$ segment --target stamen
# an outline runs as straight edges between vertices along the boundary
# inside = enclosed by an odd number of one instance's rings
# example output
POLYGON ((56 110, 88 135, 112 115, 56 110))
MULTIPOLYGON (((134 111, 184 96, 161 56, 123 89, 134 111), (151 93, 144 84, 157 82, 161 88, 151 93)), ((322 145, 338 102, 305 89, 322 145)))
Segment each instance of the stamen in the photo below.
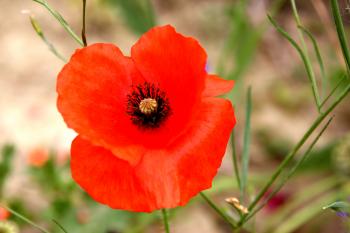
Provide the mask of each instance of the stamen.
POLYGON ((140 111, 145 114, 148 115, 156 111, 157 110, 158 104, 156 100, 151 98, 145 98, 140 102, 139 107, 140 111))
POLYGON ((156 128, 160 126, 162 122, 166 120, 171 113, 170 104, 165 92, 159 89, 159 87, 154 84, 148 82, 134 86, 133 86, 131 91, 128 95, 127 112, 126 112, 130 117, 131 121, 136 125, 144 129, 156 128))

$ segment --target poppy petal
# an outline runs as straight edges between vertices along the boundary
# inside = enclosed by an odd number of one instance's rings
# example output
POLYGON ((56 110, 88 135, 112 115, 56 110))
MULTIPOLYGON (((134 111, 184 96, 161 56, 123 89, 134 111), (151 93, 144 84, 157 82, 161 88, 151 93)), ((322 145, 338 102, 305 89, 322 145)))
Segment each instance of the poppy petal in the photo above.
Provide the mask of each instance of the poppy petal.
POLYGON ((152 202, 150 196, 145 193, 140 180, 136 176, 136 170, 127 162, 118 158, 108 150, 102 147, 95 146, 81 136, 77 136, 72 143, 71 150, 71 169, 73 178, 90 196, 100 203, 108 205, 113 208, 120 209, 124 209, 138 211, 149 211, 152 207, 147 204, 152 202))
POLYGON ((95 144, 103 146, 112 150, 120 157, 133 163, 137 163, 143 152, 143 148, 134 144, 134 136, 137 129, 132 123, 126 113, 127 94, 132 84, 132 78, 140 76, 131 59, 124 56, 118 48, 111 44, 107 44, 99 43, 77 50, 70 60, 58 75, 57 84, 58 101, 57 102, 58 108, 68 126, 87 138, 95 144))
POLYGON ((157 209, 174 207, 186 204, 188 200, 202 190, 210 187, 213 178, 216 174, 221 163, 230 134, 235 122, 232 106, 230 102, 223 99, 205 98, 200 108, 201 114, 192 121, 191 127, 168 148, 161 150, 149 150, 137 166, 132 166, 124 161, 119 159, 106 149, 96 146, 79 136, 73 141, 71 153, 72 157, 71 165, 73 177, 94 199, 113 208, 149 212, 157 209))
POLYGON ((176 32, 172 26, 169 25, 161 27, 156 27, 145 33, 131 49, 131 56, 137 68, 145 79, 160 86, 160 89, 165 92, 169 100, 172 113, 167 122, 166 131, 171 133, 167 134, 164 129, 162 134, 162 138, 172 138, 183 129, 185 128, 188 121, 196 110, 198 104, 204 87, 204 83, 206 75, 205 67, 207 59, 206 53, 196 40, 190 37, 186 37, 176 32))
POLYGON ((219 77, 215 75, 207 75, 205 83, 205 88, 202 94, 203 96, 207 96, 208 97, 213 96, 211 97, 222 95, 227 93, 232 89, 234 85, 234 81, 232 80, 226 80, 219 77))

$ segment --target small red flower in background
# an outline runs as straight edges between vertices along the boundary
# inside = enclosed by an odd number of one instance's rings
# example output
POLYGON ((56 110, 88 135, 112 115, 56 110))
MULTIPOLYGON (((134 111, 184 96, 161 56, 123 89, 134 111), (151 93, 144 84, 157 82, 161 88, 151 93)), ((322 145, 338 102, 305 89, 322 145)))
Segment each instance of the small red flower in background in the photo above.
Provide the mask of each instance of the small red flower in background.
POLYGON ((0 221, 2 221, 8 219, 10 216, 10 212, 6 209, 2 207, 0 207, 0 221))
POLYGON ((45 165, 49 158, 49 153, 47 149, 41 148, 35 148, 30 151, 27 157, 27 161, 30 166, 37 167, 41 167, 45 165))
POLYGON ((97 201, 118 209, 149 212, 157 209, 174 207, 186 204, 190 198, 202 190, 209 188, 222 160, 231 131, 235 123, 233 109, 230 101, 215 97, 231 90, 233 86, 233 81, 226 81, 214 75, 208 75, 205 70, 207 54, 195 39, 183 36, 175 31, 172 26, 156 27, 145 33, 131 49, 131 57, 124 56, 115 45, 99 43, 77 50, 58 76, 57 84, 58 100, 58 108, 68 126, 78 132, 79 136, 73 141, 71 149, 71 163, 72 175, 76 182, 97 201))

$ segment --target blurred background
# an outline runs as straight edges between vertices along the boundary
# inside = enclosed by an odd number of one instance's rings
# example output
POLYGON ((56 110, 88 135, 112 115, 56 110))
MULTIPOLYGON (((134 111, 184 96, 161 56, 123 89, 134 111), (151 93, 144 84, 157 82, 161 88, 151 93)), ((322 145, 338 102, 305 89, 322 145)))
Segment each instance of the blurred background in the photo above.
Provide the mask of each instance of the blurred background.
MULTIPOLYGON (((235 90, 227 96, 233 100, 238 120, 235 139, 238 155, 242 152, 247 87, 252 86, 252 112, 250 153, 249 192, 253 196, 268 179, 274 169, 303 134, 317 116, 317 110, 314 105, 312 93, 303 64, 297 52, 268 22, 266 16, 269 11, 284 29, 297 39, 298 33, 289 0, 284 0, 87 0, 87 33, 88 43, 109 42, 116 44, 126 55, 139 36, 154 25, 172 24, 180 33, 197 38, 208 53, 208 72, 217 73, 226 79, 236 79, 235 90)), ((62 232, 52 220, 56 220, 66 228, 68 232, 101 233, 163 232, 162 223, 158 211, 151 214, 131 213, 109 209, 92 201, 71 179, 69 171, 69 148, 75 133, 67 128, 56 108, 55 80, 64 63, 52 54, 31 26, 29 16, 34 16, 48 39, 66 59, 80 46, 67 34, 61 26, 41 5, 29 0, 0 0, 1 9, 0 20, 0 143, 2 149, 0 160, 0 201, 53 232, 62 232)), ((291 180, 250 223, 256 232, 277 233, 302 232, 319 233, 350 232, 348 215, 321 209, 335 200, 350 201, 350 98, 346 98, 336 109, 334 120, 308 159, 291 180)), ((321 97, 325 97, 345 74, 345 68, 328 1, 318 0, 305 1, 296 0, 303 25, 310 30, 318 41, 325 66, 325 80, 321 82, 322 71, 318 66, 311 42, 307 40, 311 60, 314 64, 318 85, 322 86, 321 97)), ((230 232, 229 227, 199 198, 194 198, 187 206, 170 211, 172 233, 221 233, 230 232)), ((232 168, 231 149, 229 145, 224 161, 211 189, 207 193, 221 206, 229 211, 231 207, 225 203, 225 198, 239 195, 232 168)), ((50 4, 59 11, 77 33, 81 30, 82 0, 50 0, 50 4)), ((0 230, 10 227, 15 228, 24 233, 40 232, 0 207, 0 230)), ((350 23, 350 4, 345 0, 339 0, 341 10, 346 29, 350 23)), ((337 90, 339 94, 349 81, 345 80, 337 90)))

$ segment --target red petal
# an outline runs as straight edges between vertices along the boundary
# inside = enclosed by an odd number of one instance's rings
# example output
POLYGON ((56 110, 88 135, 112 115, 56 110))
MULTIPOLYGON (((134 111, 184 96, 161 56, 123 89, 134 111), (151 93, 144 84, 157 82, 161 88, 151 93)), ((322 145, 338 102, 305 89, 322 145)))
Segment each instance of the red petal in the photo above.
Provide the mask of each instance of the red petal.
POLYGON ((71 153, 71 169, 74 180, 81 185, 84 190, 90 194, 92 198, 101 203, 108 205, 113 208, 120 209, 127 209, 137 211, 148 211, 153 207, 149 205, 151 197, 146 194, 140 181, 136 175, 136 170, 126 161, 119 159, 110 152, 102 147, 95 146, 80 136, 79 136, 72 142, 71 153))
POLYGON ((144 34, 132 48, 131 52, 131 56, 137 68, 145 79, 151 82, 159 85, 162 90, 166 92, 167 97, 169 98, 172 114, 162 128, 164 128, 160 134, 161 136, 156 138, 164 141, 169 140, 174 137, 185 128, 189 120, 196 109, 200 99, 204 84, 206 74, 205 70, 205 66, 207 58, 206 53, 196 40, 192 38, 184 36, 176 32, 174 28, 169 26, 156 27, 144 34))
POLYGON ((111 44, 96 44, 77 50, 70 60, 64 67, 58 76, 57 84, 58 100, 57 105, 67 125, 91 141, 95 144, 104 146, 118 153, 119 156, 135 164, 140 158, 143 152, 143 148, 136 145, 133 141, 135 133, 138 129, 131 122, 126 112, 127 94, 132 83, 132 78, 136 78, 140 75, 135 68, 130 58, 124 57, 120 50, 115 46, 111 44))
POLYGON ((230 133, 235 123, 235 120, 231 103, 225 99, 206 98, 201 105, 200 114, 192 119, 190 128, 168 148, 163 150, 149 150, 138 165, 133 167, 129 164, 119 159, 105 149, 93 145, 80 137, 76 138, 72 145, 72 157, 71 166, 74 179, 95 199, 114 208, 138 211, 152 211, 156 209, 176 207, 187 203, 189 199, 202 190, 210 187, 213 179, 222 160, 230 133))
POLYGON ((214 96, 218 96, 227 93, 233 88, 234 82, 233 80, 226 80, 219 77, 215 75, 207 75, 205 83, 205 88, 203 92, 203 96, 209 96, 207 97, 214 96))

